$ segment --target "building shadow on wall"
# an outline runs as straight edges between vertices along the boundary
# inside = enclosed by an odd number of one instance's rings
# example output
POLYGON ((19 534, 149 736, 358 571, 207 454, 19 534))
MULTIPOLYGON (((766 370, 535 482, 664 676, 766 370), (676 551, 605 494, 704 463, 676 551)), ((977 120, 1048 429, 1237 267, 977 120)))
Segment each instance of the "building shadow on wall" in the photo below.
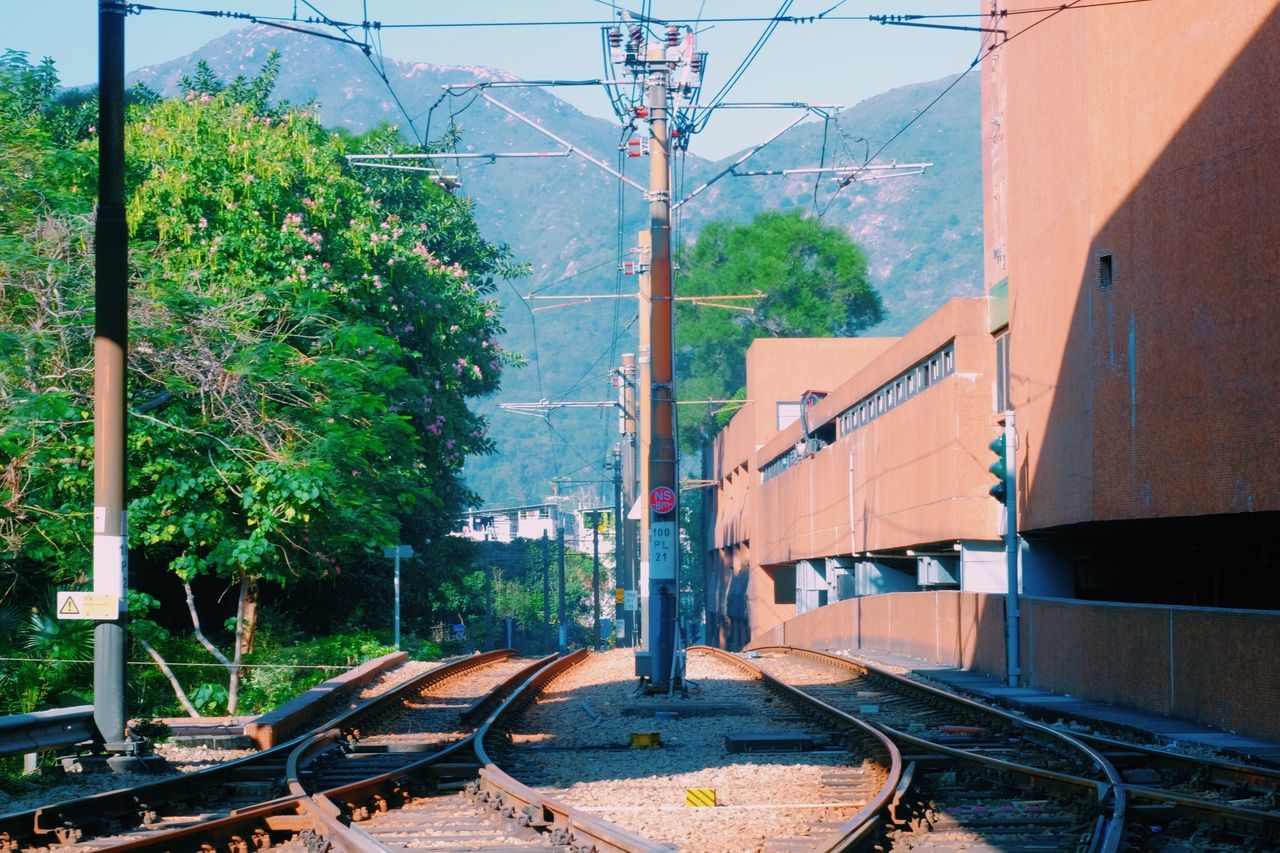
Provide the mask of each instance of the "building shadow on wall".
MULTIPOLYGON (((1280 11, 1273 11, 1105 222, 1094 233, 1086 255, 1073 262, 1080 275, 1075 306, 1033 480, 1022 496, 1029 517, 1081 490, 1080 466, 1087 468, 1081 505, 1090 522, 1026 532, 1033 564, 1060 575, 1080 598, 1280 610, 1280 513, 1263 509, 1277 506, 1280 472, 1280 337, 1280 158, 1280 118, 1271 101, 1280 85, 1280 11)), ((1015 351, 1020 342, 1016 316, 1012 328, 1015 351)))

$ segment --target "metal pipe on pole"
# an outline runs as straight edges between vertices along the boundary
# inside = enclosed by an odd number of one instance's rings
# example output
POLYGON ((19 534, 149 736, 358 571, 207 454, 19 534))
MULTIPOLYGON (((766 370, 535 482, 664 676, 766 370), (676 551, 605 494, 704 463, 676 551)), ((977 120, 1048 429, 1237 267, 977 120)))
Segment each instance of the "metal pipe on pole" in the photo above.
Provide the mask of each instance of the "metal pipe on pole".
MULTIPOLYGON (((630 519, 630 511, 636 500, 639 443, 637 439, 637 426, 639 415, 639 404, 637 391, 638 373, 635 353, 625 353, 622 357, 623 384, 622 401, 624 445, 623 469, 623 516, 621 522, 625 528, 625 578, 624 589, 631 591, 633 600, 637 597, 640 553, 640 526, 638 520, 630 519)), ((624 614, 629 646, 638 646, 640 627, 637 610, 626 609, 624 601, 624 614)), ((640 316, 647 317, 647 306, 640 316)))

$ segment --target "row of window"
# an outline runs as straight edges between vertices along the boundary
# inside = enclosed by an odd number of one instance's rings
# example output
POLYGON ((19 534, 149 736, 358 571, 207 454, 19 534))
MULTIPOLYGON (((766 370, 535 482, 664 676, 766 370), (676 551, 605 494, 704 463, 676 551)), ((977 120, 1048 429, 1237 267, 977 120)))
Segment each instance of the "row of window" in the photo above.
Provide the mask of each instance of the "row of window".
MULTIPOLYGON (((837 420, 841 437, 848 435, 858 428, 877 418, 955 372, 954 343, 949 343, 942 348, 930 355, 841 413, 837 420)), ((763 481, 767 482, 799 462, 803 455, 798 448, 791 448, 761 468, 763 481)))
POLYGON ((949 342, 945 347, 937 351, 843 412, 838 419, 840 435, 844 436, 896 407, 942 379, 953 374, 955 369, 954 344, 949 342))

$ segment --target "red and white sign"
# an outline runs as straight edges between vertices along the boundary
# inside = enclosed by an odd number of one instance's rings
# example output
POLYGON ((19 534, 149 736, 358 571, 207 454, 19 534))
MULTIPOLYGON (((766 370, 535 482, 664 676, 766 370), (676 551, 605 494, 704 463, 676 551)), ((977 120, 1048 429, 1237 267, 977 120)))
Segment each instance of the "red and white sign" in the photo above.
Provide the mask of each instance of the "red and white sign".
POLYGON ((665 514, 670 512, 675 508, 676 502, 676 496, 674 492, 670 487, 660 486, 651 491, 649 502, 652 510, 658 514, 665 514))

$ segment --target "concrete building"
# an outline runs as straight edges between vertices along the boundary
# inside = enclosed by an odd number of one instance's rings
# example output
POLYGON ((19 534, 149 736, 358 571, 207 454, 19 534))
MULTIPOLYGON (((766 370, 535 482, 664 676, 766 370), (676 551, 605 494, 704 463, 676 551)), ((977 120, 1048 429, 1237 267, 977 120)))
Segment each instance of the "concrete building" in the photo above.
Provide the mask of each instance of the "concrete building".
POLYGON ((615 543, 614 506, 598 505, 598 501, 587 497, 571 498, 560 497, 548 503, 496 508, 472 509, 456 520, 453 535, 479 542, 509 543, 517 539, 539 539, 544 535, 553 540, 557 539, 560 527, 564 529, 566 548, 590 555, 596 547, 611 567, 615 543), (593 528, 598 528, 598 538, 593 528))
POLYGON ((1017 417, 1020 529, 1024 538, 1023 572, 1084 598, 1237 607, 1280 608, 1280 453, 1280 225, 1280 109, 1280 12, 1273 0, 1234 0, 1211 13, 1195 0, 1107 6, 1064 12, 1031 29, 1041 14, 1015 14, 1040 5, 1030 0, 999 0, 1008 37, 983 63, 985 274, 1004 371, 1001 384, 1017 417))
POLYGON ((993 388, 994 367, 986 299, 954 299, 901 339, 756 340, 747 353, 747 404, 715 441, 705 475, 718 483, 707 498, 709 561, 706 581, 709 628, 721 643, 733 646, 787 618, 844 598, 905 589, 948 588, 999 591, 1005 587, 998 532, 1001 506, 991 498, 986 445, 996 433, 993 388))
MULTIPOLYGON (((955 301, 873 359, 849 367, 847 382, 807 410, 810 431, 760 436, 734 421, 718 443, 706 476, 719 480, 712 511, 708 607, 725 645, 791 643, 832 649, 885 651, 974 669, 1031 686, 1216 725, 1243 733, 1280 739, 1280 675, 1272 652, 1280 637, 1280 373, 1280 240, 1280 10, 1274 0, 1240 0, 1212 7, 1190 0, 1048 9, 1032 0, 996 0, 980 10, 994 15, 982 65, 986 311, 955 301), (948 575, 947 546, 982 553, 1000 530, 999 505, 985 494, 986 443, 1007 411, 1014 414, 1020 568, 1014 655, 1009 655, 1005 598, 994 573, 960 560, 958 576, 948 575), (952 340, 958 372, 881 415, 878 395, 952 340), (795 567, 795 603, 781 602, 788 564, 795 567), (918 556, 914 584, 901 571, 908 548, 918 556), (874 402, 876 419, 863 423, 859 408, 874 402), (754 439, 759 477, 746 465, 754 439), (956 378, 975 372, 970 394, 956 378)), ((804 374, 829 371, 823 353, 792 352, 793 387, 824 387, 804 374)))

